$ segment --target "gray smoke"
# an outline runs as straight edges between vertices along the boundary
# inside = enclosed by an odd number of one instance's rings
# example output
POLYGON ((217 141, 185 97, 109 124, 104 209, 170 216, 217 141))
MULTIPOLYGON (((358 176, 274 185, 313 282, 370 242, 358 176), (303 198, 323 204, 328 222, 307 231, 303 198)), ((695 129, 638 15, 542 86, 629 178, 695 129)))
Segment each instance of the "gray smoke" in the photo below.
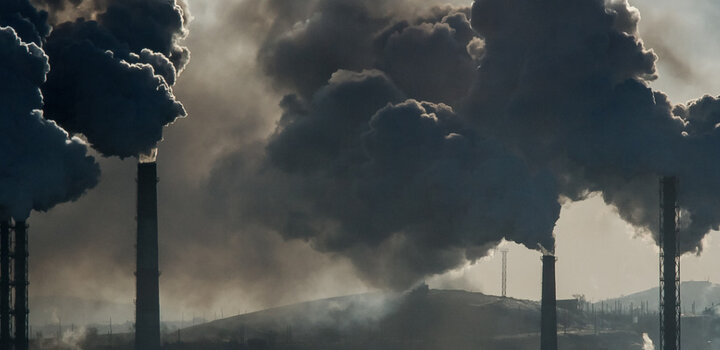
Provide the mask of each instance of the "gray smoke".
POLYGON ((452 108, 470 89, 478 59, 482 56, 482 42, 470 27, 467 8, 439 7, 416 14, 403 2, 345 1, 321 1, 310 4, 310 18, 291 24, 291 16, 280 10, 259 53, 258 61, 279 88, 295 92, 282 99, 283 114, 259 161, 236 153, 220 163, 210 181, 213 200, 226 197, 224 218, 239 214, 238 223, 247 227, 264 227, 287 238, 307 240, 318 250, 348 256, 367 281, 381 287, 406 288, 427 275, 439 273, 480 257, 504 238, 536 248, 538 243, 553 247, 552 231, 560 209, 555 181, 549 172, 533 170, 498 143, 478 135, 452 108), (237 183, 228 184, 227 178, 237 179, 237 183))
POLYGON ((0 142, 0 217, 12 216, 17 220, 25 220, 29 215, 31 210, 45 211, 60 203, 77 199, 88 189, 94 187, 97 183, 100 172, 99 167, 93 158, 87 154, 88 149, 85 143, 77 138, 69 138, 68 134, 53 122, 45 119, 42 112, 43 102, 39 87, 44 81, 49 68, 47 55, 35 44, 23 42, 12 27, 0 27, 0 111, 0 129, 3 133, 0 142))
MULTIPOLYGON (((462 102, 462 96, 446 96, 446 86, 421 83, 441 80, 433 72, 449 70, 440 61, 413 77, 416 86, 400 86, 402 78, 387 60, 400 55, 385 55, 383 31, 405 38, 403 26, 422 26, 423 22, 437 28, 446 14, 470 16, 470 9, 441 7, 428 12, 419 9, 433 0, 390 1, 346 1, 280 0, 196 1, 196 17, 188 43, 196 54, 174 90, 192 114, 203 113, 203 118, 178 123, 164 133, 166 148, 159 177, 161 253, 165 310, 238 304, 251 309, 364 290, 346 261, 349 255, 375 285, 393 285, 418 272, 407 262, 420 261, 427 249, 408 249, 412 236, 399 236, 375 246, 360 241, 348 248, 332 250, 335 240, 313 236, 285 241, 273 230, 296 212, 313 214, 299 204, 316 203, 317 193, 299 197, 295 193, 319 188, 329 204, 336 191, 325 192, 326 185, 300 181, 312 167, 304 167, 301 159, 269 158, 267 136, 284 111, 277 106, 283 94, 297 95, 285 100, 285 112, 295 99, 299 111, 317 114, 312 102, 314 96, 340 68, 348 75, 384 75, 401 94, 391 101, 384 101, 366 120, 390 103, 397 108, 409 99, 451 105, 466 139, 481 140, 516 154, 534 176, 554 177, 564 193, 571 194, 570 188, 584 188, 566 185, 581 171, 559 172, 570 167, 544 164, 527 149, 490 131, 496 127, 482 127, 478 114, 481 107, 462 102), (373 51, 353 66, 356 58, 334 52, 334 47, 316 44, 316 51, 292 45, 292 34, 298 42, 310 42, 314 34, 344 36, 348 27, 358 27, 362 18, 388 23, 367 32, 373 51), (355 4, 359 15, 331 21, 329 12, 315 11, 320 6, 338 6, 355 4), (274 56, 280 43, 310 63, 274 56), (315 57, 343 56, 326 69, 311 64, 315 57), (311 85, 301 80, 305 69, 316 69, 323 76, 308 75, 315 82, 311 85), (416 96, 415 89, 435 87, 432 98, 416 96), (326 33, 308 33, 306 27, 324 22, 326 33), (215 169, 207 187, 202 186, 209 168, 215 169), (282 76, 274 63, 288 61, 282 76), (262 220, 250 220, 254 211, 264 211, 262 220), (329 254, 315 253, 307 246, 315 246, 329 254), (302 199, 293 212, 296 203, 282 198, 302 199), (254 58, 256 48, 261 47, 261 54, 254 58), (382 270, 375 278, 370 273, 382 270)), ((133 225, 134 193, 127 190, 133 183, 134 165, 114 158, 99 159, 105 171, 101 187, 73 204, 34 217, 34 256, 31 268, 36 291, 114 298, 123 302, 132 302, 134 261, 125 248, 131 246, 133 225), (97 235, 97 227, 103 227, 103 235, 97 235)), ((639 211, 622 210, 627 214, 643 216, 653 225, 657 217, 657 179, 651 174, 619 182, 628 191, 641 187, 645 197, 623 196, 624 206, 631 209, 637 199, 639 211)), ((453 62, 475 61, 462 77, 472 77, 471 84, 478 84, 476 67, 489 65, 488 50, 497 53, 504 49, 498 41, 489 46, 477 34, 468 44, 469 58, 462 56, 453 62)), ((86 0, 76 7, 68 0, 61 15, 50 10, 51 23, 57 25, 82 15, 89 21, 102 11, 86 0)), ((420 49, 407 55, 410 64, 439 53, 420 49)), ((300 144, 325 142, 333 136, 317 132, 300 144)), ((536 17, 526 23, 558 21, 549 15, 536 17)), ((579 190, 575 200, 592 191, 600 191, 600 186, 579 190)), ((532 129, 543 130, 541 122, 519 130, 532 135, 532 129)), ((442 265, 464 257, 451 251, 442 265)), ((430 256, 418 264, 422 269, 433 263, 430 256)), ((465 42, 458 36, 455 43, 445 43, 444 47, 453 47, 465 42)), ((556 42, 557 53, 573 48, 556 42)), ((572 99, 553 100, 555 104, 568 106, 572 99)), ((582 28, 584 20, 579 18, 571 31, 582 28)), ((497 71, 497 76, 513 77, 512 72, 497 71)), ((544 143, 537 142, 537 153, 543 153, 544 143)), ((335 212, 323 212, 318 217, 323 220, 335 212)), ((446 85, 465 79, 446 79, 446 85)), ((449 241, 457 242, 461 236, 451 235, 449 241)), ((357 241, 365 236, 344 235, 357 241)), ((552 52, 546 52, 547 60, 552 63, 552 52)), ((627 161, 623 167, 632 168, 636 165, 627 161)), ((681 179, 681 191, 689 182, 681 179)), ((337 201, 342 208, 349 207, 345 202, 337 201)), ((343 109, 335 120, 348 113, 343 109)), ((284 139, 275 133, 272 140, 284 139)), ((541 89, 557 86, 554 82, 541 89)), ((565 157, 553 157, 555 163, 565 157)), ((301 115, 286 120, 303 119, 301 115)))
POLYGON ((50 58, 51 70, 43 87, 46 115, 72 133, 82 133, 94 148, 106 156, 130 157, 153 148, 162 140, 163 127, 186 115, 183 105, 176 100, 171 88, 189 60, 189 50, 178 43, 187 35, 186 24, 189 19, 187 8, 174 1, 139 1, 49 2, 46 8, 58 11, 83 6, 86 10, 75 15, 85 15, 68 22, 56 23, 44 48, 50 58))
POLYGON ((534 167, 548 169, 554 173, 563 195, 578 201, 595 192, 601 192, 606 203, 615 206, 622 218, 637 227, 648 229, 657 234, 658 210, 658 176, 675 175, 680 178, 680 203, 683 214, 680 245, 683 251, 701 251, 701 238, 710 230, 719 228, 720 212, 716 199, 720 186, 716 175, 720 170, 712 159, 718 158, 715 133, 717 100, 709 97, 674 108, 664 93, 650 89, 649 83, 656 78, 655 63, 657 56, 645 47, 637 32, 639 13, 624 0, 608 1, 598 0, 537 2, 522 0, 504 1, 484 0, 473 3, 472 27, 485 39, 485 53, 466 110, 481 133, 497 138, 516 151, 534 167))
POLYGON ((254 1, 257 13, 244 15, 253 27, 267 30, 258 55, 258 62, 278 90, 290 92, 281 102, 284 113, 259 160, 239 154, 217 164, 210 186, 220 198, 230 192, 228 217, 240 213, 242 225, 259 225, 290 238, 307 240, 318 250, 348 256, 367 279, 376 285, 404 287, 429 274, 439 273, 478 257, 504 237, 535 249, 537 243, 553 247, 552 230, 559 210, 558 199, 580 200, 600 192, 607 203, 616 207, 621 217, 638 228, 657 232, 658 202, 657 177, 672 174, 681 177, 682 251, 700 251, 702 237, 720 221, 713 195, 719 192, 716 166, 705 160, 713 159, 716 100, 711 97, 675 108, 663 93, 650 89, 649 83, 657 77, 654 52, 645 48, 636 30, 640 14, 625 1, 584 0, 580 1, 479 0, 470 9, 445 6, 418 13, 406 1, 317 1, 290 5, 280 1, 254 1), (228 184, 225 175, 245 184, 228 184))
POLYGON ((260 49, 258 60, 264 70, 280 87, 292 89, 304 98, 309 98, 339 69, 359 71, 363 69, 374 68, 383 70, 399 88, 414 98, 446 103, 453 103, 464 96, 472 81, 476 63, 466 48, 474 36, 468 20, 469 8, 438 7, 414 16, 410 11, 411 5, 403 1, 352 1, 329 1, 305 2, 306 6, 315 3, 308 12, 309 18, 300 20, 295 12, 287 13, 289 9, 271 1, 278 9, 277 19, 272 25, 271 33, 260 49))

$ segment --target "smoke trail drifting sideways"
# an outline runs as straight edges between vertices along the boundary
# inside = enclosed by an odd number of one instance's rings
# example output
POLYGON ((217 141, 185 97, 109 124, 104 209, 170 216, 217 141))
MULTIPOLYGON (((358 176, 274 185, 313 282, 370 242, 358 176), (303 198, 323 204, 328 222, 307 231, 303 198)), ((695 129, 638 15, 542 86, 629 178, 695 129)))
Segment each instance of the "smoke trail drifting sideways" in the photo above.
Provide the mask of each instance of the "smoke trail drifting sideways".
MULTIPOLYGON (((93 20, 78 19, 74 21, 57 24, 47 40, 45 49, 49 56, 52 69, 43 88, 46 115, 71 132, 84 134, 92 146, 106 156, 130 157, 154 148, 162 138, 163 127, 186 115, 184 107, 174 97, 171 87, 189 59, 189 51, 177 43, 186 36, 185 24, 190 15, 175 1, 139 1, 106 1, 94 3, 93 20)), ((58 3, 48 8, 59 8, 58 3)))
POLYGON ((534 247, 539 243, 553 247, 552 230, 560 209, 552 178, 543 173, 531 173, 523 162, 496 144, 479 137, 463 126, 463 122, 448 105, 410 100, 381 72, 374 70, 359 72, 341 71, 334 73, 328 84, 320 89, 308 104, 291 95, 282 102, 285 112, 267 147, 267 157, 254 170, 245 163, 234 162, 216 171, 217 178, 240 172, 242 179, 231 192, 242 193, 240 209, 232 202, 228 204, 229 214, 239 212, 248 225, 255 223, 280 233, 286 237, 310 240, 317 249, 349 256, 367 280, 377 285, 404 289, 426 275, 445 271, 466 260, 484 256, 490 248, 504 237, 534 247))
POLYGON ((97 183, 100 171, 93 158, 87 155, 87 146, 78 138, 69 138, 68 134, 54 123, 43 118, 42 109, 42 97, 39 87, 44 81, 49 68, 47 57, 37 45, 22 42, 14 30, 9 27, 0 27, 0 82, 0 131, 2 135, 0 139, 0 209, 19 221, 27 218, 31 210, 47 210, 60 203, 77 199, 88 189, 94 187, 97 183))
POLYGON ((637 32, 639 13, 624 0, 607 1, 597 0, 539 2, 526 0, 478 0, 473 4, 472 25, 485 40, 485 52, 467 109, 479 130, 485 134, 500 138, 536 167, 550 167, 558 180, 563 194, 573 199, 581 199, 589 193, 599 191, 607 203, 616 207, 623 219, 638 227, 648 228, 657 234, 657 176, 674 175, 680 177, 680 202, 684 215, 680 246, 682 251, 700 251, 702 238, 711 229, 717 229, 720 222, 720 207, 716 198, 720 191, 720 167, 714 160, 720 156, 715 128, 719 103, 710 97, 674 108, 663 93, 651 89, 648 85, 656 76, 654 53, 645 48, 637 32))

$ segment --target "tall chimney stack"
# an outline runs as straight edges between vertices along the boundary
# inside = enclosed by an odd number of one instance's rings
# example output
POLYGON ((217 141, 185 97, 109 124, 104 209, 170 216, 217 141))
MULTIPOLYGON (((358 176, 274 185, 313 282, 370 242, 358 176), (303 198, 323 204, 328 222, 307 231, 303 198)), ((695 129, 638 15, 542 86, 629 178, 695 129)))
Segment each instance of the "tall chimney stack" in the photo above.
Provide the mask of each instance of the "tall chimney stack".
POLYGON ((556 298, 556 291, 555 268, 556 257, 549 253, 545 253, 542 258, 543 267, 542 278, 541 320, 541 350, 557 350, 557 321, 556 298))
POLYGON ((0 223, 0 349, 11 349, 11 340, 10 295, 11 291, 10 284, 10 275, 11 271, 10 262, 10 220, 2 220, 0 223))
POLYGON ((160 350, 159 285, 157 201, 157 169, 154 160, 150 162, 139 162, 137 177, 137 237, 136 306, 136 319, 135 350, 160 350))
POLYGON ((680 314, 679 281, 679 264, 677 227, 678 194, 677 190, 678 178, 673 176, 665 176, 660 179, 660 200, 661 204, 660 223, 660 320, 660 350, 680 350, 680 314))
POLYGON ((15 329, 14 350, 28 350, 29 343, 28 342, 28 294, 27 290, 28 284, 28 270, 27 266, 28 252, 28 246, 27 225, 25 221, 16 221, 14 230, 15 232, 14 258, 14 285, 15 289, 14 302, 15 329))

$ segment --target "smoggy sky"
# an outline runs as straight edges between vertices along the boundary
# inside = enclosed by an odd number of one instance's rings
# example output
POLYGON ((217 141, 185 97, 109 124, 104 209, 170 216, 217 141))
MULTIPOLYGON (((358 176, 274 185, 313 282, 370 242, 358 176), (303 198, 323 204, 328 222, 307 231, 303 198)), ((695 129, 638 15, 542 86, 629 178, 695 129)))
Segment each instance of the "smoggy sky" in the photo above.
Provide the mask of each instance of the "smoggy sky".
MULTIPOLYGON (((279 107, 279 100, 292 89, 278 80, 268 78, 268 67, 258 60, 259 38, 272 30, 270 19, 252 15, 246 9, 259 1, 188 0, 193 17, 186 43, 193 57, 174 87, 174 93, 189 115, 166 129, 159 153, 159 212, 162 319, 179 319, 181 313, 213 314, 222 308, 225 315, 298 301, 366 291, 376 287, 368 282, 368 273, 378 269, 372 265, 357 269, 351 262, 360 252, 339 255, 333 239, 321 241, 323 253, 302 239, 287 240, 256 223, 245 224, 247 212, 225 199, 229 190, 246 189, 248 199, 258 195, 240 185, 249 174, 225 169, 238 169, 237 162, 255 162, 281 118, 292 118, 291 109, 279 107)), ((96 156, 102 170, 99 184, 76 202, 63 204, 46 213, 33 212, 30 218, 30 295, 69 295, 131 303, 134 297, 134 238, 135 160, 96 156)), ((599 196, 563 205, 554 231, 556 240, 558 297, 583 294, 594 300, 630 293, 657 285, 657 248, 646 232, 640 232, 620 218, 599 196)), ((705 94, 719 95, 720 45, 713 36, 718 32, 720 8, 713 0, 669 1, 635 0, 630 4, 639 8, 642 18, 638 28, 646 47, 656 50, 658 78, 650 87, 666 92, 673 103, 682 103, 705 94)), ((426 279, 432 287, 469 289, 494 294, 500 291, 500 259, 491 253, 475 263, 426 279)), ((516 244, 510 244, 508 294, 513 297, 538 299, 540 292, 540 253, 516 244)), ((682 257, 681 279, 720 282, 712 273, 720 263, 720 244, 713 234, 706 236, 703 255, 682 257)), ((416 0, 418 8, 436 3, 430 0, 416 0)), ((453 5, 470 6, 470 1, 453 1, 453 5)), ((444 98, 422 90, 416 94, 444 98)), ((323 101, 312 107, 322 111, 323 101)), ((284 140, 275 137, 276 145, 284 140)))

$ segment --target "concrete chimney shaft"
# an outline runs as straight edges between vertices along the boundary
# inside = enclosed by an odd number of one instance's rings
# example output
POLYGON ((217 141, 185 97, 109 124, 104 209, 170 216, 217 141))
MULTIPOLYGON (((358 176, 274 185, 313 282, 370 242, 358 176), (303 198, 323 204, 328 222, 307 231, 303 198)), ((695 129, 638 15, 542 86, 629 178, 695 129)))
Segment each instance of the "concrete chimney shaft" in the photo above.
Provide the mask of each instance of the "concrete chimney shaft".
POLYGON ((542 260, 543 269, 542 276, 541 322, 541 350, 557 350, 557 321, 556 298, 556 291, 555 268, 556 257, 553 255, 543 255, 542 260))
POLYGON ((136 304, 136 329, 135 340, 136 350, 160 350, 159 288, 158 241, 157 196, 157 168, 155 162, 140 163, 138 164, 137 183, 137 239, 136 304))

